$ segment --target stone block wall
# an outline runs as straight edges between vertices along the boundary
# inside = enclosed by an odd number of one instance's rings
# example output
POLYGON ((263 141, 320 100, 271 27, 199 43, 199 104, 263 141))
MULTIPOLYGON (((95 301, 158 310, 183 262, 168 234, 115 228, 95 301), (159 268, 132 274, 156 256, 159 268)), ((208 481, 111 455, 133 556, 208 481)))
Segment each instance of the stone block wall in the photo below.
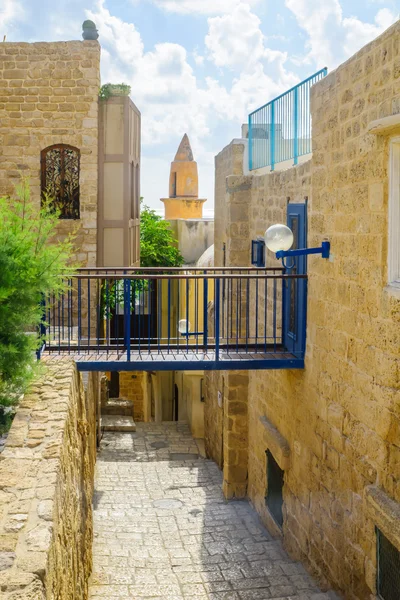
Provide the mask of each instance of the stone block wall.
POLYGON ((146 381, 146 373, 140 372, 120 372, 120 397, 127 400, 131 400, 133 402, 134 412, 133 417, 135 421, 145 421, 145 410, 144 401, 146 393, 145 391, 146 381))
MULTIPOLYGON (((308 246, 318 246, 325 237, 331 241, 331 261, 310 256, 309 265, 306 366, 304 371, 249 371, 247 391, 244 385, 239 395, 247 397, 248 421, 248 472, 247 493, 270 530, 283 536, 285 546, 293 556, 300 559, 324 582, 334 585, 349 600, 364 600, 376 592, 376 526, 400 549, 400 537, 395 522, 400 508, 400 319, 400 294, 387 286, 389 136, 370 133, 368 127, 372 121, 400 113, 400 23, 396 24, 314 87, 312 93, 313 157, 310 162, 284 172, 261 176, 228 178, 224 212, 232 239, 227 241, 227 264, 248 266, 250 240, 276 221, 286 222, 285 200, 301 201, 308 195, 308 246), (267 481, 266 449, 276 453, 285 447, 284 476, 284 526, 280 534, 265 504, 267 481)), ((206 407, 209 423, 213 418, 215 390, 214 374, 208 379, 206 407)), ((224 423, 221 435, 225 439, 228 423, 224 423)), ((223 459, 225 469, 229 455, 225 451, 223 459)), ((219 444, 216 438, 209 446, 214 448, 219 444)))
POLYGON ((100 45, 95 40, 46 43, 2 43, 0 47, 0 195, 14 195, 14 185, 29 177, 32 199, 40 205, 40 151, 54 144, 64 143, 77 147, 81 153, 80 174, 80 220, 60 220, 58 232, 61 237, 76 231, 77 259, 82 266, 96 266, 98 159, 98 95, 100 83, 100 45))
POLYGON ((226 178, 231 175, 243 176, 243 161, 245 150, 245 140, 234 140, 215 157, 215 192, 214 243, 214 261, 215 266, 223 266, 223 244, 226 243, 229 233, 227 229, 226 216, 225 212, 226 208, 225 196, 226 192, 226 178))
MULTIPOLYGON (((228 176, 243 176, 244 170, 245 140, 238 139, 233 141, 220 152, 215 158, 215 195, 214 266, 219 267, 224 266, 224 254, 227 266, 231 261, 230 251, 227 247, 231 232, 230 209, 231 203, 226 200, 228 181, 228 176)), ((222 469, 224 462, 223 444, 225 389, 229 389, 228 382, 229 372, 205 372, 205 396, 208 400, 204 407, 205 435, 205 445, 207 456, 211 457, 222 469), (220 401, 218 404, 218 393, 220 393, 220 401)), ((248 226, 241 227, 241 233, 248 236, 248 226)))
POLYGON ((87 584, 92 562, 92 504, 94 469, 96 454, 96 399, 98 388, 97 377, 90 373, 85 387, 72 361, 62 361, 46 369, 42 377, 34 384, 19 406, 4 449, 0 457, 0 582, 1 598, 5 600, 41 600, 47 598, 58 598, 64 600, 85 600, 87 596, 87 584))

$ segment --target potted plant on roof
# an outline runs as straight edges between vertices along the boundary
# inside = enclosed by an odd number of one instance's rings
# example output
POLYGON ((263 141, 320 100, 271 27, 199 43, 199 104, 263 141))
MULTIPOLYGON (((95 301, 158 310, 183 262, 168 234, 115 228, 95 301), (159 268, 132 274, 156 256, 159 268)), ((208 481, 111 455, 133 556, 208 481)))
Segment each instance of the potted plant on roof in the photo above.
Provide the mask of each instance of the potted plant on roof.
POLYGON ((131 86, 124 83, 116 84, 108 83, 103 85, 100 89, 99 97, 102 99, 107 99, 113 96, 129 96, 131 91, 131 86))

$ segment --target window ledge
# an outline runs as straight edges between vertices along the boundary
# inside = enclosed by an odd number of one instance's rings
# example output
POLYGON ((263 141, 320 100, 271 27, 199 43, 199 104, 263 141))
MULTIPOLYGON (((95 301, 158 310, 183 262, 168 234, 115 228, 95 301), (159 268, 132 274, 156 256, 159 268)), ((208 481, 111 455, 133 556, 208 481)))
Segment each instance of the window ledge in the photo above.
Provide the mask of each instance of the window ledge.
POLYGON ((396 548, 400 549, 400 504, 396 502, 390 497, 378 486, 369 486, 365 488, 365 495, 367 511, 368 515, 375 524, 396 548))
POLYGON ((400 114, 394 115, 375 120, 369 123, 367 130, 368 133, 379 135, 388 135, 393 134, 400 133, 400 114))
POLYGON ((384 291, 389 295, 396 299, 400 300, 400 287, 396 285, 392 284, 390 284, 384 288, 384 291))
POLYGON ((266 440, 269 451, 270 450, 279 466, 283 470, 287 470, 290 465, 290 448, 287 441, 270 421, 266 417, 262 416, 259 419, 264 427, 264 436, 266 440))

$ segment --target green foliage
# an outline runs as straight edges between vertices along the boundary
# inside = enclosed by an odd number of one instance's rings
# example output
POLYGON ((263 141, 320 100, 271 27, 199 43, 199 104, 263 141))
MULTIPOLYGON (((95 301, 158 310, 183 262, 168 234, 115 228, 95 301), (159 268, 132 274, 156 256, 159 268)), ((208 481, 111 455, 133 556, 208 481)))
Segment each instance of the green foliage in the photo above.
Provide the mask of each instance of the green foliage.
POLYGON ((130 95, 131 90, 131 86, 127 84, 123 83, 119 84, 114 84, 108 83, 101 86, 99 93, 99 99, 107 99, 115 95, 126 95, 126 96, 130 95), (115 93, 116 90, 121 93, 115 93))
POLYGON ((184 260, 178 248, 176 240, 170 228, 169 222, 165 221, 151 209, 147 205, 142 205, 140 217, 140 262, 142 267, 178 267, 182 266, 184 260))
POLYGON ((56 298, 63 290, 65 278, 73 274, 73 269, 68 265, 72 252, 72 238, 62 242, 52 242, 58 221, 58 215, 51 206, 50 200, 40 210, 29 200, 29 186, 25 184, 17 188, 16 199, 0 198, 0 406, 9 406, 16 403, 37 370, 37 365, 35 353, 40 344, 37 333, 42 317, 41 302, 43 295, 54 292, 56 298))

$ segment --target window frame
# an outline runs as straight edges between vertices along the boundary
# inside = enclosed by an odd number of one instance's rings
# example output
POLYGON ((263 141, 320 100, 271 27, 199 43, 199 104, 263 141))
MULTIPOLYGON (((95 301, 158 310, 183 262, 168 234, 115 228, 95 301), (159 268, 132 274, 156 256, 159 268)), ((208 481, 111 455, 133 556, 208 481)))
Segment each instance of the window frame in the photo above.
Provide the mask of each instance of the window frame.
POLYGON ((389 199, 388 222, 388 285, 400 289, 400 137, 395 137, 390 140, 389 161, 389 199))
MULTIPOLYGON (((400 557, 400 551, 383 532, 378 526, 375 526, 376 542, 376 585, 377 597, 381 600, 388 600, 388 596, 384 594, 387 587, 387 583, 384 577, 387 572, 390 565, 390 557, 387 557, 382 549, 383 547, 389 545, 400 557), (387 560, 384 561, 385 556, 387 560)), ((390 582, 389 585, 389 592, 391 592, 390 587, 390 582)))
POLYGON ((78 199, 77 203, 76 216, 63 216, 63 214, 60 214, 60 220, 80 220, 81 217, 80 212, 80 168, 81 154, 80 149, 74 146, 67 144, 62 143, 58 143, 49 146, 41 150, 40 160, 41 164, 41 198, 43 201, 43 195, 46 191, 47 186, 46 169, 46 162, 48 153, 53 150, 71 150, 77 154, 78 166, 78 199))

